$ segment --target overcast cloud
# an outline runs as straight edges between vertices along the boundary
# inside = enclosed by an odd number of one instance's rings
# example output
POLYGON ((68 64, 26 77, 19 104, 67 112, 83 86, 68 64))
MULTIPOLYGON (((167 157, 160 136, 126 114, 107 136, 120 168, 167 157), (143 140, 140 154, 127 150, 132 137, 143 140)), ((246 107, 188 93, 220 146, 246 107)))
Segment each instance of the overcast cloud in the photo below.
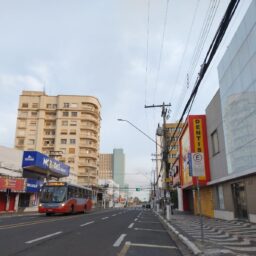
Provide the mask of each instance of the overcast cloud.
MULTIPOLYGON (((170 121, 178 120, 182 105, 178 99, 184 99, 183 106, 193 87, 193 77, 188 87, 184 84, 195 46, 210 2, 215 0, 169 0, 165 34, 163 38, 164 19, 168 0, 103 0, 99 1, 81 0, 22 0, 0 0, 0 86, 1 90, 0 99, 0 133, 0 145, 14 147, 14 141, 18 101, 22 90, 45 90, 48 95, 68 94, 89 95, 95 96, 100 100, 102 107, 101 142, 100 149, 101 153, 112 153, 113 148, 123 148, 126 155, 126 162, 127 182, 144 186, 149 184, 150 174, 155 167, 155 163, 151 161, 151 155, 155 149, 154 144, 135 129, 126 123, 117 122, 117 118, 126 119, 133 123, 153 138, 157 125, 161 120, 161 109, 144 109, 144 105, 160 104, 164 102, 172 104, 170 121), (186 44, 194 14, 195 18, 188 44, 186 44), (159 63, 161 45, 163 45, 161 63, 159 63), (148 3, 150 3, 149 28, 148 24, 148 3), (148 43, 148 65, 147 62, 147 41, 148 43), (146 74, 146 64, 149 68, 146 74)), ((205 108, 216 91, 218 86, 216 67, 218 59, 211 68, 195 102, 192 113, 204 113, 205 108)), ((229 0, 221 0, 213 23, 195 73, 196 74, 219 22, 224 12, 229 0)), ((233 24, 228 32, 217 59, 222 55, 232 34, 248 6, 251 0, 242 0, 239 6, 233 24)))

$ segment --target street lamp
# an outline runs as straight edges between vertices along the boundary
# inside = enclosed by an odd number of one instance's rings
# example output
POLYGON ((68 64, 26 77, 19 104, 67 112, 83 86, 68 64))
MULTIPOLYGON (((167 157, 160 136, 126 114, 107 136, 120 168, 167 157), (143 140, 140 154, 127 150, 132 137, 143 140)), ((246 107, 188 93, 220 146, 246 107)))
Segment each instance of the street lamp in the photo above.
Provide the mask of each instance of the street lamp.
MULTIPOLYGON (((154 142, 155 145, 160 147, 163 151, 163 156, 165 152, 165 147, 164 147, 161 145, 156 142, 158 141, 156 141, 140 129, 135 125, 128 120, 119 118, 117 120, 122 122, 126 122, 132 126, 141 133, 153 142, 154 142)), ((155 179, 155 174, 154 177, 154 184, 153 182, 154 188, 154 196, 155 194, 155 187, 158 181, 158 177, 156 182, 155 179)))
POLYGON ((158 146, 162 148, 163 148, 163 146, 157 143, 157 142, 144 132, 132 123, 129 121, 124 119, 120 119, 120 118, 116 120, 123 122, 126 122, 130 124, 132 126, 137 130, 140 132, 149 139, 153 142, 158 146))

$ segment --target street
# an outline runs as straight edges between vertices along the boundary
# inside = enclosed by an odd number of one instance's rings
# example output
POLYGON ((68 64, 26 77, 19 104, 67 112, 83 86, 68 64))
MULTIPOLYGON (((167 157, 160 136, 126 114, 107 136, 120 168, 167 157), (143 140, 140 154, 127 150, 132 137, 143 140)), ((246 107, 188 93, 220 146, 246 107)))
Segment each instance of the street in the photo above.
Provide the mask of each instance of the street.
POLYGON ((183 255, 178 248, 176 244, 170 237, 153 211, 144 209, 134 209, 124 208, 107 210, 85 214, 67 215, 59 215, 48 217, 44 215, 32 215, 10 216, 0 217, 0 236, 1 256, 14 255, 34 256, 57 255, 88 255, 92 256, 111 255, 117 255, 121 256, 128 255, 155 255, 159 256, 172 255, 183 255))

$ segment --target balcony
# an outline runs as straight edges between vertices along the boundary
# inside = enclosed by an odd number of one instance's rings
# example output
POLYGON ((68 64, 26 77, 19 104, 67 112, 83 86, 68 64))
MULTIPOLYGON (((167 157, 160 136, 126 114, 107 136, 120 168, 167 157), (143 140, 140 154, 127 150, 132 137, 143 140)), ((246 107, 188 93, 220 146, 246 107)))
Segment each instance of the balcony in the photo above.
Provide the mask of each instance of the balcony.
POLYGON ((99 122, 99 119, 89 115, 81 115, 81 119, 88 121, 90 121, 96 124, 100 123, 99 122))
POLYGON ((95 153, 89 153, 81 151, 80 150, 79 157, 83 156, 84 157, 95 159, 99 158, 97 157, 99 156, 95 153))
POLYGON ((97 167, 96 163, 90 163, 82 161, 79 161, 78 166, 83 167, 90 167, 96 169, 94 168, 98 168, 97 167))
POLYGON ((97 144, 96 143, 92 144, 86 143, 80 143, 79 147, 80 145, 80 148, 97 149, 97 144))
POLYGON ((95 141, 97 141, 97 139, 96 135, 89 135, 85 133, 80 133, 80 138, 91 139, 95 141))

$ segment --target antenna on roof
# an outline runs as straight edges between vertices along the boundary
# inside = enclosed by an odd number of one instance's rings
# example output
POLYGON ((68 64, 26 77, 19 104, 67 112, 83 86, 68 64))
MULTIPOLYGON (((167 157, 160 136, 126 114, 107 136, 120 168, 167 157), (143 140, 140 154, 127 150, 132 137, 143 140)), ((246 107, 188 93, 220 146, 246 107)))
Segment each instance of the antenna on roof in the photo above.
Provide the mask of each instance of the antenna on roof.
POLYGON ((46 83, 44 79, 43 86, 43 91, 45 95, 46 93, 46 83))

